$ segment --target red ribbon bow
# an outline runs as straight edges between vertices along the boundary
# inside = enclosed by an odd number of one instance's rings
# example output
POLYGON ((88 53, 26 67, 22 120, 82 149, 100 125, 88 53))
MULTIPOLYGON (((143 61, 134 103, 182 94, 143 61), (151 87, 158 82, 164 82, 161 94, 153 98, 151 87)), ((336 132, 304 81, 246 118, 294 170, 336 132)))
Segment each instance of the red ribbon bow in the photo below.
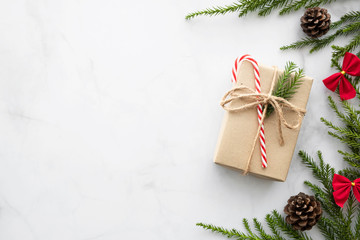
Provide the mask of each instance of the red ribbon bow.
POLYGON ((350 180, 343 176, 336 174, 334 174, 333 182, 332 183, 334 191, 333 194, 335 202, 338 206, 343 207, 349 196, 351 189, 352 188, 353 188, 353 192, 356 199, 360 202, 360 178, 357 179, 352 182, 350 180))
POLYGON ((345 78, 344 73, 348 74, 352 76, 360 76, 360 59, 355 55, 351 53, 347 52, 346 51, 343 61, 342 71, 334 74, 323 80, 323 82, 327 88, 334 92, 336 89, 338 85, 339 87, 339 91, 340 97, 342 100, 346 100, 354 98, 356 95, 356 91, 350 82, 345 78))

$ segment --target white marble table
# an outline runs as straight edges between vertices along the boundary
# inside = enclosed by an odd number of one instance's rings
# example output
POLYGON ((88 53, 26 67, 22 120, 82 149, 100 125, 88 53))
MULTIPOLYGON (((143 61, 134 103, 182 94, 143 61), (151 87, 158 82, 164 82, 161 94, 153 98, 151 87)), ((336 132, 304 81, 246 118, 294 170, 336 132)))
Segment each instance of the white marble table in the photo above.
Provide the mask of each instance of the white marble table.
MULTIPOLYGON (((332 72, 329 66, 330 49, 309 56, 307 50, 282 52, 278 48, 303 36, 298 22, 302 12, 282 18, 274 14, 265 19, 253 15, 239 20, 236 14, 211 18, 201 17, 188 22, 184 20, 185 14, 191 11, 232 2, 216 0, 191 1, 157 0, 153 1, 75 0, 52 1, 48 0, 5 0, 0 2, 0 144, 0 240, 96 240, 143 239, 155 240, 170 239, 225 239, 220 236, 203 230, 195 226, 198 221, 242 229, 241 217, 264 219, 265 214, 274 209, 282 210, 289 196, 301 191, 310 192, 303 184, 304 179, 312 179, 312 174, 294 156, 286 183, 273 182, 241 174, 213 164, 212 158, 223 114, 218 102, 230 85, 230 69, 236 56, 249 52, 263 64, 283 66, 289 59, 304 67, 307 74, 315 79, 308 106, 308 111, 301 130, 296 151, 303 149, 314 156, 317 150, 322 150, 326 161, 337 167, 344 166, 336 150, 341 146, 326 134, 327 129, 318 121, 321 115, 334 120, 334 115, 327 106, 328 91, 320 81, 332 72)), ((359 4, 355 0, 332 5, 329 10, 334 20, 359 4)))

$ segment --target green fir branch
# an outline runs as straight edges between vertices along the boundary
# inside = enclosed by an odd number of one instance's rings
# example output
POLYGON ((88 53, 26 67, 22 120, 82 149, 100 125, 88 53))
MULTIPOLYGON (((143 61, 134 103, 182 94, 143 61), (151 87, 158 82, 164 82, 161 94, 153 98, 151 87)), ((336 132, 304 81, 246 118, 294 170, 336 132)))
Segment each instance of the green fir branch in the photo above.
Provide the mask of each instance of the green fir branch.
POLYGON ((291 3, 287 4, 285 7, 280 10, 279 14, 282 15, 288 14, 292 12, 292 11, 296 11, 304 7, 310 2, 312 1, 310 0, 299 0, 295 1, 291 1, 291 3))
POLYGON ((292 239, 303 240, 310 240, 311 238, 307 236, 307 234, 300 231, 294 230, 291 225, 287 224, 285 221, 284 217, 281 216, 280 213, 275 210, 273 210, 272 213, 273 218, 279 230, 281 230, 284 234, 288 236, 292 239))
POLYGON ((264 16, 268 15, 275 10, 280 9, 278 14, 283 15, 303 9, 317 6, 329 4, 337 0, 239 0, 227 6, 221 6, 209 8, 200 11, 196 11, 186 15, 185 19, 189 20, 195 17, 203 15, 213 16, 218 15, 223 15, 227 13, 239 12, 239 17, 243 17, 247 15, 252 12, 256 12, 260 16, 264 16))
POLYGON ((344 213, 335 203, 332 196, 332 181, 333 175, 335 171, 329 164, 325 164, 321 152, 318 152, 319 163, 315 162, 311 157, 304 152, 301 151, 299 154, 303 162, 306 166, 312 170, 313 174, 319 181, 322 185, 322 187, 308 181, 305 181, 305 183, 315 194, 316 198, 320 201, 324 211, 326 212, 328 216, 323 216, 319 227, 322 228, 322 232, 328 231, 329 239, 339 239, 350 240, 355 239, 355 235, 352 230, 352 219, 355 213, 354 203, 352 198, 348 200, 347 205, 347 209, 344 213))
POLYGON ((337 21, 332 23, 331 26, 332 29, 334 29, 346 23, 352 22, 356 22, 360 21, 360 11, 350 11, 341 17, 340 20, 337 21))
POLYGON ((287 7, 282 8, 279 13, 282 15, 289 14, 289 13, 297 11, 301 9, 306 8, 316 7, 321 5, 325 5, 335 1, 337 0, 298 0, 294 1, 290 1, 290 3, 285 6, 287 7))
POLYGON ((360 158, 360 111, 356 109, 352 106, 346 101, 342 101, 341 105, 343 110, 344 111, 340 111, 338 107, 332 98, 328 96, 329 105, 334 111, 339 120, 344 123, 344 127, 335 126, 331 121, 321 118, 321 120, 326 126, 332 130, 327 133, 344 143, 348 146, 352 153, 342 154, 344 157, 344 161, 348 162, 352 166, 356 167, 359 163, 354 160, 360 158))
POLYGON ((287 4, 289 1, 278 0, 275 0, 271 1, 267 1, 266 5, 259 9, 258 14, 260 16, 265 16, 269 15, 272 11, 273 9, 280 8, 287 4))
POLYGON ((220 15, 224 15, 227 13, 240 11, 241 7, 242 9, 242 4, 238 3, 232 3, 234 4, 223 6, 225 7, 220 6, 209 8, 208 8, 204 10, 191 13, 187 15, 186 15, 185 19, 188 20, 201 15, 213 16, 220 15))
MULTIPOLYGON (((332 54, 332 60, 333 58, 336 62, 337 61, 342 57, 344 56, 346 52, 351 52, 355 50, 360 47, 360 34, 356 35, 355 35, 348 44, 343 47, 336 46, 332 46, 333 51, 332 54)), ((356 31, 360 32, 360 24, 358 24, 358 28, 356 31)))
POLYGON ((222 227, 218 227, 211 224, 197 223, 196 225, 201 227, 207 230, 211 230, 213 232, 219 233, 229 238, 235 237, 239 239, 252 239, 250 238, 244 238, 247 237, 247 236, 238 232, 237 230, 233 229, 229 230, 222 227))
MULTIPOLYGON (((310 52, 311 53, 318 51, 323 48, 331 44, 336 39, 341 36, 348 36, 355 33, 358 33, 360 29, 360 24, 357 22, 346 25, 339 29, 334 33, 323 38, 317 39, 319 38, 313 38, 307 37, 300 40, 289 45, 286 45, 280 48, 282 50, 296 49, 300 49, 306 47, 311 47, 310 52)), ((351 45, 351 47, 356 47, 356 39, 351 45)))
POLYGON ((359 213, 356 219, 354 231, 355 231, 355 236, 360 236, 360 215, 359 213))
POLYGON ((315 163, 315 161, 307 154, 303 151, 299 151, 299 155, 305 165, 306 166, 312 170, 313 175, 319 180, 328 191, 329 192, 331 192, 332 186, 332 176, 334 175, 335 171, 330 165, 325 163, 323 159, 322 153, 318 150, 317 155, 319 160, 319 164, 315 163))
POLYGON ((325 238, 329 240, 336 240, 336 237, 334 233, 335 229, 334 228, 334 224, 330 219, 326 218, 322 218, 318 221, 317 225, 320 230, 320 231, 325 238))
POLYGON ((255 235, 253 233, 251 229, 247 219, 243 219, 243 224, 249 235, 251 237, 255 239, 257 239, 259 238, 255 235))
POLYGON ((337 1, 335 0, 311 0, 313 1, 309 1, 309 3, 304 7, 307 8, 316 7, 322 5, 331 4, 329 3, 337 1))
MULTIPOLYGON (((331 96, 329 96, 328 99, 330 108, 335 112, 337 117, 340 121, 345 123, 347 127, 348 126, 350 126, 354 123, 353 122, 350 117, 346 115, 340 111, 338 107, 335 103, 335 102, 331 96)), ((329 121, 323 118, 319 119, 328 127, 334 130, 338 131, 336 126, 335 126, 329 121)), ((346 101, 342 102, 345 103, 345 102, 346 101)))
POLYGON ((272 1, 262 0, 242 0, 238 1, 240 2, 242 6, 239 10, 239 17, 242 17, 247 15, 248 13, 256 11, 257 9, 261 9, 265 6, 267 2, 271 2, 272 1))
POLYGON ((360 48, 360 11, 351 11, 341 17, 340 20, 335 22, 331 24, 330 30, 336 30, 335 32, 322 38, 315 38, 315 39, 307 37, 288 45, 286 45, 280 48, 282 50, 297 49, 301 49, 305 47, 310 47, 310 53, 318 51, 331 44, 340 37, 352 37, 345 46, 341 46, 333 45, 331 46, 333 50, 332 53, 331 66, 337 66, 340 58, 344 56, 346 52, 359 51, 358 54, 360 53, 359 48, 360 48))
POLYGON ((286 45, 280 48, 281 50, 296 49, 300 49, 304 47, 311 46, 315 46, 320 45, 325 47, 326 45, 330 44, 333 39, 329 39, 320 41, 320 40, 315 38, 305 37, 300 40, 289 45, 286 45))
POLYGON ((274 239, 271 235, 267 234, 263 228, 261 223, 255 218, 253 218, 253 223, 256 230, 259 234, 261 237, 261 239, 269 240, 274 239))
POLYGON ((360 169, 360 156, 358 154, 350 153, 339 150, 338 152, 342 155, 343 155, 343 159, 350 165, 352 166, 360 169))
POLYGON ((348 179, 355 179, 359 177, 360 175, 360 171, 355 168, 344 168, 346 169, 341 169, 343 170, 339 171, 340 172, 345 176, 347 176, 348 179))
POLYGON ((199 223, 195 224, 207 230, 221 234, 229 238, 235 238, 239 240, 283 240, 287 239, 281 235, 287 235, 290 239, 301 240, 312 240, 306 233, 299 231, 293 229, 291 225, 287 224, 284 218, 275 209, 271 213, 267 215, 265 220, 271 231, 271 233, 267 233, 264 229, 261 223, 255 218, 253 220, 255 231, 252 230, 247 219, 243 219, 243 223, 245 230, 246 228, 247 233, 241 232, 235 229, 227 229, 210 224, 199 223))

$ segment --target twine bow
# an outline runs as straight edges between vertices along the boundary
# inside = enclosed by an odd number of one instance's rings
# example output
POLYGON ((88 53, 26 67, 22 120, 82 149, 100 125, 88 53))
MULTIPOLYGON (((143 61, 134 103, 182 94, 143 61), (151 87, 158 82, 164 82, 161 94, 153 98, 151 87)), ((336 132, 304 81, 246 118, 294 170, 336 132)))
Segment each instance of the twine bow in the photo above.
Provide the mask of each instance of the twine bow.
MULTIPOLYGON (((272 95, 273 90, 277 74, 277 69, 278 68, 274 67, 274 73, 269 93, 256 93, 256 91, 246 86, 242 85, 234 88, 227 92, 222 99, 220 104, 226 111, 231 112, 237 112, 256 107, 258 104, 262 104, 264 107, 263 115, 265 116, 269 104, 273 107, 277 116, 278 120, 277 126, 279 134, 279 141, 280 145, 284 145, 284 140, 281 125, 282 124, 289 129, 294 129, 298 128, 301 124, 302 117, 306 112, 306 110, 298 107, 283 98, 272 95), (295 124, 288 123, 284 117, 283 108, 285 107, 289 109, 297 114, 297 120, 295 124), (251 102, 238 107, 233 107, 227 104, 237 100, 246 100, 251 102)), ((244 172, 244 176, 249 172, 250 162, 255 148, 256 142, 259 138, 261 126, 264 120, 264 116, 260 123, 255 136, 250 154, 248 158, 244 172)))

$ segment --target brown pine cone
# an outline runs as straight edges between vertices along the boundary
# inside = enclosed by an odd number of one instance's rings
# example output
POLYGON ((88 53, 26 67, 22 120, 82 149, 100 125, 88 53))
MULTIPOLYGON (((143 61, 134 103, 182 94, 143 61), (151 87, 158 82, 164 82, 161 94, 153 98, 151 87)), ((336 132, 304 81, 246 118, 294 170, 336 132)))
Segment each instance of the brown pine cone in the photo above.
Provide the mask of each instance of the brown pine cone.
POLYGON ((300 20, 301 22, 301 26, 304 32, 309 36, 313 38, 318 38, 322 36, 328 32, 330 28, 331 19, 331 15, 328 13, 326 9, 317 7, 313 7, 315 8, 308 8, 303 15, 300 20))
POLYGON ((288 215, 286 218, 286 223, 291 224, 294 229, 303 231, 306 230, 310 230, 317 222, 321 218, 322 212, 320 202, 316 200, 314 196, 310 196, 301 192, 297 195, 289 197, 288 204, 284 207, 284 212, 288 215))

